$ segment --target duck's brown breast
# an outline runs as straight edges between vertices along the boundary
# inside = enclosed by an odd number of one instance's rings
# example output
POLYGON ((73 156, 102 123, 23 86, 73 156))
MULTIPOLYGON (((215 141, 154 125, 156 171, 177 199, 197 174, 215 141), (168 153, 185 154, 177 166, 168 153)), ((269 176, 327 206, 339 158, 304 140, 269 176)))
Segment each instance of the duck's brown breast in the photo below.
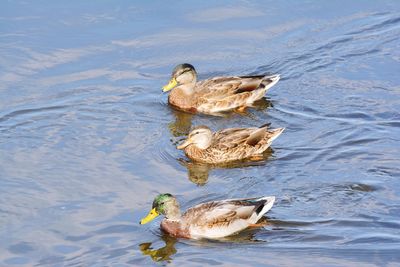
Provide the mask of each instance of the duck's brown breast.
POLYGON ((172 90, 168 97, 168 103, 173 106, 179 109, 190 112, 191 113, 196 113, 197 109, 194 102, 193 101, 193 96, 184 94, 179 88, 172 90))
POLYGON ((183 228, 181 223, 177 221, 173 221, 166 219, 164 219, 161 223, 161 229, 166 232, 172 236, 180 238, 190 238, 190 234, 188 229, 187 228, 183 228))
POLYGON ((191 159, 195 161, 198 161, 207 163, 211 163, 213 162, 209 160, 212 160, 208 155, 205 150, 200 149, 193 145, 190 145, 185 148, 185 154, 191 159))

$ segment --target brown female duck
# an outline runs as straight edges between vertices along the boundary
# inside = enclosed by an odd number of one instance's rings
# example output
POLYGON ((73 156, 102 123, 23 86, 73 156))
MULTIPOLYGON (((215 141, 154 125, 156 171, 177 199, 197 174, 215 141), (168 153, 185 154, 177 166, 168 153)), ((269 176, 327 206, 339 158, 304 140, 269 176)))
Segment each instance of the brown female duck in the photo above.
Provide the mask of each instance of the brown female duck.
POLYGON ((162 88, 164 92, 172 90, 168 98, 169 104, 179 109, 194 113, 196 112, 210 114, 215 114, 236 109, 242 110, 248 106, 252 106, 255 101, 260 99, 265 95, 266 91, 278 82, 280 78, 280 75, 263 76, 243 76, 221 77, 216 77, 197 82, 197 74, 195 68, 187 63, 176 66, 172 73, 172 77, 167 85, 162 88))
POLYGON ((191 131, 188 137, 181 145, 177 146, 178 149, 184 149, 186 155, 194 161, 213 164, 220 164, 244 159, 259 160, 263 158, 262 154, 271 144, 274 139, 275 139, 283 132, 284 128, 279 128, 271 130, 267 130, 267 126, 246 128, 231 128, 218 131, 214 133, 206 126, 198 126, 191 131))

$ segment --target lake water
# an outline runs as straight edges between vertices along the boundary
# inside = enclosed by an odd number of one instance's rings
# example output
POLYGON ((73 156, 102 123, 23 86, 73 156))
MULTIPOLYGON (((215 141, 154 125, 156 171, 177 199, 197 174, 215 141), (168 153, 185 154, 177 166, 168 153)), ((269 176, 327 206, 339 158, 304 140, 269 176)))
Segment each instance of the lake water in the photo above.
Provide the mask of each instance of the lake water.
POLYGON ((1 1, 0 9, 0 266, 139 266, 148 265, 195 266, 217 265, 230 266, 400 266, 400 1, 212 1, 208 2, 124 1, 48 1, 1 1), (170 238, 159 230, 159 219, 142 227, 137 223, 148 211, 155 195, 163 192, 175 193, 184 208, 207 200, 268 195, 277 196, 276 204, 267 215, 268 225, 221 241, 194 241, 170 238), (282 78, 268 93, 266 98, 245 114, 233 114, 227 117, 214 117, 181 113, 170 108, 160 87, 168 81, 173 66, 185 62, 193 63, 202 79, 217 75, 280 74, 282 78), (274 143, 266 161, 227 168, 210 168, 189 163, 182 152, 175 148, 193 126, 204 124, 215 130, 228 127, 265 125, 287 128, 274 143))

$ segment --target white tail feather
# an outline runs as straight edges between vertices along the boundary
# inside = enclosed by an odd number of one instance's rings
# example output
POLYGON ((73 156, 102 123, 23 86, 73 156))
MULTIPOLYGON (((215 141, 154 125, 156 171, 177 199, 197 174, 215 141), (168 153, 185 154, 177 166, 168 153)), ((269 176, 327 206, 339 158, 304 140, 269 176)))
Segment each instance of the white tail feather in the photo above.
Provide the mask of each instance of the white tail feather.
POLYGON ((271 137, 270 142, 272 143, 279 135, 280 137, 280 134, 286 129, 284 128, 279 128, 272 130, 276 133, 273 134, 275 135, 271 137))
POLYGON ((263 89, 266 91, 277 83, 280 79, 280 75, 279 74, 275 74, 277 75, 266 76, 262 79, 265 80, 271 80, 271 82, 267 84, 264 84, 265 88, 263 89))
POLYGON ((269 196, 265 197, 259 198, 259 200, 264 200, 266 201, 263 208, 259 214, 258 214, 256 222, 261 219, 261 217, 271 209, 275 201, 275 196, 269 196))

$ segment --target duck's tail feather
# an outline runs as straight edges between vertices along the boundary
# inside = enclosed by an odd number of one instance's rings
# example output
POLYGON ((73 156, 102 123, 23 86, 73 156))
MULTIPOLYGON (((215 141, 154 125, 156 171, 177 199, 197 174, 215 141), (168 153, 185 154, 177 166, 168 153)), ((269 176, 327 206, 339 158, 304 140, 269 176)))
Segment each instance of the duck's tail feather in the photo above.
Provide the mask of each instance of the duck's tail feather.
POLYGON ((268 127, 272 124, 270 123, 266 123, 262 125, 257 128, 270 128, 268 127))
POLYGON ((264 91, 264 95, 266 91, 277 83, 280 79, 280 75, 278 74, 275 75, 265 76, 262 80, 261 85, 260 83, 259 89, 261 89, 264 91))
POLYGON ((266 76, 262 79, 262 83, 260 84, 264 85, 264 86, 269 88, 276 84, 280 79, 280 75, 278 74, 273 75, 266 76))
POLYGON ((272 143, 276 138, 280 136, 280 134, 286 129, 284 128, 278 128, 274 129, 269 131, 267 131, 271 134, 269 138, 269 142, 272 143))
POLYGON ((259 198, 258 201, 264 201, 264 203, 257 208, 256 211, 257 216, 256 221, 256 222, 260 220, 263 215, 269 211, 272 207, 275 201, 275 197, 273 196, 267 196, 265 197, 259 198))

